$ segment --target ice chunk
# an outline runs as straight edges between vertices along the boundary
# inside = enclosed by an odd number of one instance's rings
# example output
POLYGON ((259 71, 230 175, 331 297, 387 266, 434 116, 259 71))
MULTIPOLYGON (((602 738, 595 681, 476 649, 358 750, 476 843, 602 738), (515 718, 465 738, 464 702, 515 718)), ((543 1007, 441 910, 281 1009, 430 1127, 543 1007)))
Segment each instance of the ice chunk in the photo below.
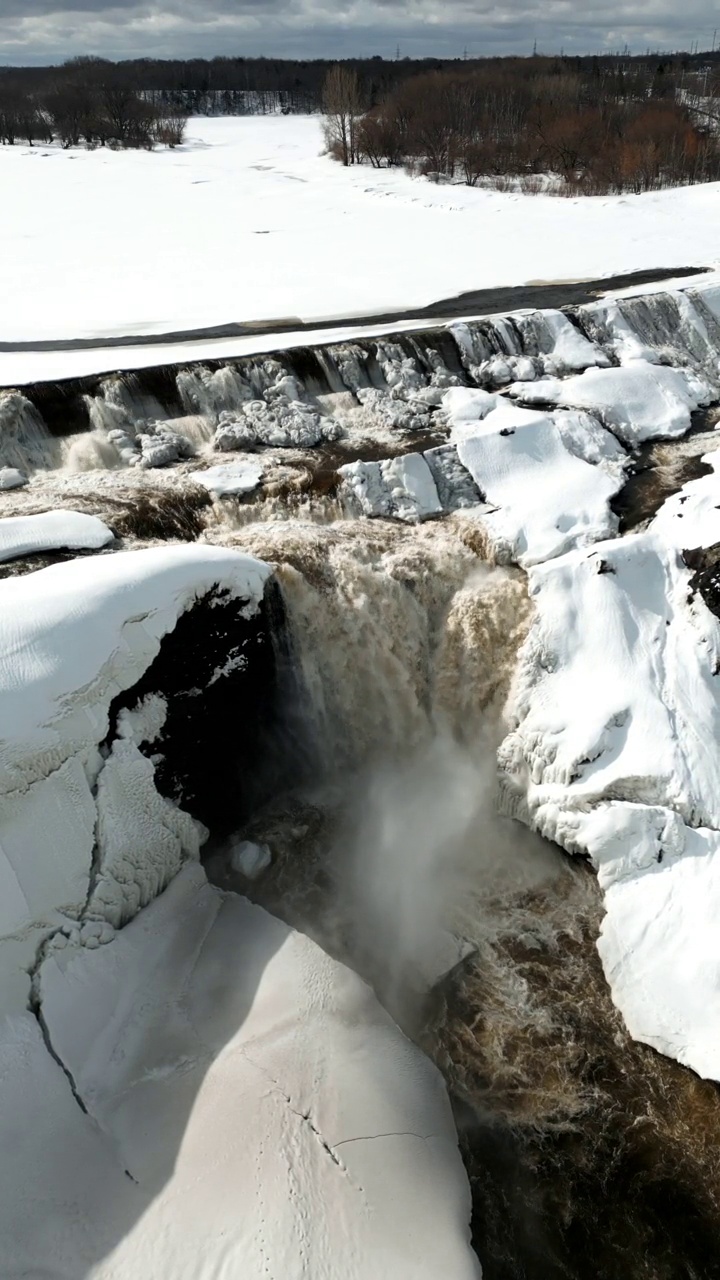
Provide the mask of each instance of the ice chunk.
POLYGON ((364 514, 373 517, 392 517, 410 523, 423 520, 442 513, 442 507, 431 469, 422 455, 413 453, 380 462, 356 462, 339 467, 339 473, 364 514))
POLYGON ((254 463, 238 462, 213 467, 206 470, 191 473, 191 478, 198 484, 205 488, 216 497, 245 494, 254 491, 262 481, 264 473, 262 468, 254 463))
POLYGON ((249 880, 256 880, 271 863, 272 859, 271 851, 267 845, 259 845, 249 841, 242 841, 232 847, 230 857, 230 863, 233 871, 243 876, 249 880))
POLYGON ((28 479, 18 468, 8 467, 0 468, 0 491, 5 491, 28 485, 28 479))

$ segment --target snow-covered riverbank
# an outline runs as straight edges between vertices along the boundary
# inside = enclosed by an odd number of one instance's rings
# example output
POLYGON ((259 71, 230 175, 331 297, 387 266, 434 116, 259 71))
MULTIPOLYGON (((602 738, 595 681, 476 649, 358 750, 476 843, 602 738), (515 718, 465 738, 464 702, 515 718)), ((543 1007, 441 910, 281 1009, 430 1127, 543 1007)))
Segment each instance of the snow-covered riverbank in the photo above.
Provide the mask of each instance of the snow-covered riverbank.
POLYGON ((540 281, 582 280, 659 267, 716 266, 719 260, 715 229, 719 192, 717 184, 634 196, 568 199, 433 185, 397 170, 345 169, 323 156, 319 117, 200 118, 190 121, 187 144, 175 151, 151 153, 16 146, 0 148, 0 178, 14 196, 0 211, 0 341, 34 341, 173 332, 232 322, 329 318, 411 309, 470 290, 540 281))

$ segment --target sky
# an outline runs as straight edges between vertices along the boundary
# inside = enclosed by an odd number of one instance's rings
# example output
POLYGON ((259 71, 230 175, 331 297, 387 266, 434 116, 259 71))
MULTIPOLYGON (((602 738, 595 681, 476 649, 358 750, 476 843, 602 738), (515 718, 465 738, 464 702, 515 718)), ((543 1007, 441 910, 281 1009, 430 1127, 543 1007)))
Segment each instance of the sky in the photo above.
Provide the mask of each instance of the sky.
POLYGON ((12 64, 58 62, 81 53, 116 58, 145 56, 174 57, 229 55, 291 57, 394 56, 399 44, 402 56, 461 57, 507 53, 530 54, 536 41, 539 52, 584 53, 629 48, 634 52, 656 49, 711 48, 716 26, 720 44, 720 0, 579 0, 280 0, 70 0, 0 0, 0 62, 12 64))

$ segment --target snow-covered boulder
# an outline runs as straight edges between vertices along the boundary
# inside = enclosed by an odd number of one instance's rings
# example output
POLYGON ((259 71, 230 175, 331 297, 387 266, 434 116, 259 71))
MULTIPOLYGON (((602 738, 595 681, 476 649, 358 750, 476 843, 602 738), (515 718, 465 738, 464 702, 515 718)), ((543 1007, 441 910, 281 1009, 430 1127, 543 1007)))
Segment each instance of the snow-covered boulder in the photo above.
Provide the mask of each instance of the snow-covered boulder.
POLYGON ((0 519, 0 562, 42 552, 67 549, 72 550, 98 550, 112 542, 114 533, 97 517, 70 510, 61 509, 28 516, 7 517, 0 519))
POLYGON ((570 423, 567 417, 518 408, 503 398, 487 413, 487 400, 478 401, 478 410, 483 416, 474 422, 469 416, 472 400, 459 399, 460 414, 456 422, 451 409, 460 392, 451 392, 445 403, 453 425, 452 436, 460 460, 494 510, 481 515, 499 558, 528 566, 561 554, 572 546, 589 544, 614 532, 618 523, 610 508, 610 499, 622 488, 626 458, 616 441, 594 420, 583 414, 570 423))
POLYGON ((272 859, 271 851, 267 845, 261 845, 244 840, 235 844, 230 851, 229 860, 232 871, 250 880, 255 880, 270 866, 272 859))
POLYGON ((588 369, 581 375, 563 381, 548 379, 530 383, 514 383, 510 392, 527 405, 539 404, 585 409, 593 413, 627 445, 635 446, 648 439, 683 436, 691 427, 691 413, 712 401, 714 393, 708 382, 690 370, 660 367, 639 359, 626 367, 609 369, 588 369))
POLYGON ((103 903, 92 916, 124 921, 166 885, 186 858, 197 857, 201 834, 197 825, 154 789, 152 764, 137 748, 142 739, 153 740, 152 729, 129 720, 117 730, 111 721, 111 705, 135 686, 157 657, 164 637, 173 631, 182 615, 219 585, 248 617, 258 610, 270 572, 267 566, 230 550, 191 545, 87 558, 0 582, 0 965, 3 975, 27 984, 25 969, 40 940, 69 918, 78 921, 99 893, 103 903))

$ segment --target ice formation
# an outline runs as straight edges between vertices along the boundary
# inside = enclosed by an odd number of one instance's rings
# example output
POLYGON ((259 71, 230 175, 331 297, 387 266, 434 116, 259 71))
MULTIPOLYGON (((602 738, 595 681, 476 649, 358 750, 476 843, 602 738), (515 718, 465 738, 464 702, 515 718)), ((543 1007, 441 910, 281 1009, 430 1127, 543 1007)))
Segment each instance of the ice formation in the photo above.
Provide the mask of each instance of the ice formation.
POLYGON ((176 369, 87 377, 82 395, 64 405, 64 419, 74 414, 75 435, 59 439, 30 394, 11 390, 0 395, 0 466, 30 473, 64 466, 74 472, 100 467, 172 467, 197 454, 313 449, 370 440, 386 444, 388 463, 398 453, 419 450, 412 437, 445 434, 447 412, 455 423, 484 403, 483 396, 519 399, 526 407, 584 409, 598 417, 630 449, 658 435, 677 436, 687 431, 693 411, 720 396, 720 289, 714 284, 679 291, 601 301, 568 312, 545 310, 453 323, 443 330, 334 343, 228 360, 216 367, 199 362, 176 369))

